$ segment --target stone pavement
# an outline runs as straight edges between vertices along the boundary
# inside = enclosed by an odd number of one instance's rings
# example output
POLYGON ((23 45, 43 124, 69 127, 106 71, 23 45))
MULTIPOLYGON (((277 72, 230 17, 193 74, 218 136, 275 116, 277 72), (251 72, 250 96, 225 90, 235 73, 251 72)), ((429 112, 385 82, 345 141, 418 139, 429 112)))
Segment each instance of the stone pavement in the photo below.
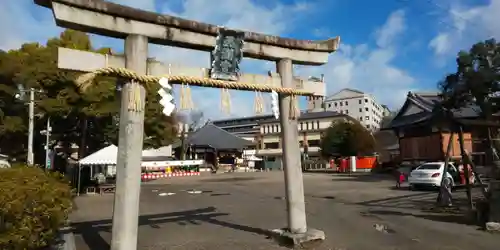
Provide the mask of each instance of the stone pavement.
MULTIPOLYGON (((283 178, 282 172, 264 172, 260 173, 236 173, 208 176, 165 179, 144 184, 141 192, 139 245, 138 249, 190 249, 224 250, 247 249, 289 249, 267 237, 267 230, 286 226, 286 220, 283 178)), ((437 193, 428 191, 412 192, 405 190, 394 190, 394 181, 364 175, 348 177, 325 174, 305 174, 306 207, 308 215, 308 226, 325 231, 327 240, 321 244, 306 246, 307 249, 345 249, 349 250, 426 249, 446 250, 459 249, 477 249, 486 250, 499 248, 500 237, 479 230, 460 216, 453 214, 434 214, 421 210, 433 203, 437 193)), ((77 250, 98 249, 109 249, 113 195, 83 196, 77 199, 78 210, 73 213, 71 218, 74 223, 77 250)))

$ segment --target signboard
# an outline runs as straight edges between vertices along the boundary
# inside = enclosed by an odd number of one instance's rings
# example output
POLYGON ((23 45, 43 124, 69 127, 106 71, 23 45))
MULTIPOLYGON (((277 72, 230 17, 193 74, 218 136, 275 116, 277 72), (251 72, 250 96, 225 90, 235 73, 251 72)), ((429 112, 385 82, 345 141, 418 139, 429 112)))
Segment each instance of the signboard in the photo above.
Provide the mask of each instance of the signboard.
POLYGON ((243 40, 244 36, 244 32, 224 29, 220 27, 219 32, 216 40, 216 44, 214 49, 212 52, 212 62, 211 66, 210 77, 214 79, 232 81, 238 81, 239 77, 239 70, 240 72, 239 64, 243 56, 242 50, 244 41, 243 40))
POLYGON ((47 169, 51 169, 52 167, 52 162, 55 154, 53 150, 49 150, 46 160, 46 163, 45 168, 47 169))

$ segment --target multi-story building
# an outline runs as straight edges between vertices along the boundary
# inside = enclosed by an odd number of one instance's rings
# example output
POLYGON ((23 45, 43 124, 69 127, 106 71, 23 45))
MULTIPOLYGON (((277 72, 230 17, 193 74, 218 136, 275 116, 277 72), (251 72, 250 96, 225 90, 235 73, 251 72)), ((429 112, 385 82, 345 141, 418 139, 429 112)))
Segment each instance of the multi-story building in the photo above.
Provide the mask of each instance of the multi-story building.
POLYGON ((391 111, 387 106, 382 104, 381 106, 382 108, 382 116, 384 117, 391 116, 395 115, 395 112, 391 111))
MULTIPOLYGON (((281 129, 279 121, 270 115, 257 116, 213 121, 213 124, 229 132, 251 141, 255 142, 255 156, 263 157, 267 160, 272 161, 279 160, 282 154, 281 135, 280 136, 281 129)), ((300 146, 303 153, 305 145, 307 145, 308 156, 314 158, 319 156, 319 147, 322 131, 330 126, 332 122, 342 119, 348 119, 353 120, 349 116, 332 111, 320 111, 316 112, 305 112, 300 115, 298 123, 299 138, 297 142, 300 146)))
POLYGON ((260 126, 259 122, 270 120, 275 120, 274 116, 270 115, 261 115, 257 116, 245 117, 228 119, 213 121, 212 123, 218 127, 224 130, 233 134, 241 137, 248 140, 255 141, 260 133, 260 126))
MULTIPOLYGON (((320 156, 320 145, 321 135, 324 129, 328 128, 334 121, 353 119, 345 115, 332 111, 322 111, 320 112, 310 112, 302 113, 298 121, 298 125, 299 137, 297 142, 301 148, 301 152, 304 152, 304 148, 307 148, 307 153, 310 158, 316 158, 320 156)), ((264 120, 260 122, 260 136, 256 139, 257 147, 256 156, 263 157, 270 161, 281 158, 282 154, 281 127, 279 121, 280 120, 273 119, 269 120, 264 120)))
MULTIPOLYGON (((326 98, 323 104, 325 110, 337 112, 341 114, 347 115, 357 120, 368 129, 374 131, 379 129, 382 119, 386 114, 390 114, 390 112, 386 106, 378 104, 372 96, 363 92, 352 89, 346 88, 326 98)), ((318 100, 308 100, 308 107, 316 107, 318 100)))

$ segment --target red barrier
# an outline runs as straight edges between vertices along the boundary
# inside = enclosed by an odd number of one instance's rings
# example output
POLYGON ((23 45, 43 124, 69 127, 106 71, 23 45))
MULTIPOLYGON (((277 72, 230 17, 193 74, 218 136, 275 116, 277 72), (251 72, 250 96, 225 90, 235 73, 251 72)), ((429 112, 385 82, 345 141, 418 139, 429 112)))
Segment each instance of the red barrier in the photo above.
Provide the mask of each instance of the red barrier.
POLYGON ((340 167, 339 171, 342 172, 347 172, 349 165, 350 165, 347 159, 341 159, 340 162, 340 167))
POLYGON ((356 161, 356 169, 371 169, 375 167, 376 163, 376 157, 358 157, 356 161))

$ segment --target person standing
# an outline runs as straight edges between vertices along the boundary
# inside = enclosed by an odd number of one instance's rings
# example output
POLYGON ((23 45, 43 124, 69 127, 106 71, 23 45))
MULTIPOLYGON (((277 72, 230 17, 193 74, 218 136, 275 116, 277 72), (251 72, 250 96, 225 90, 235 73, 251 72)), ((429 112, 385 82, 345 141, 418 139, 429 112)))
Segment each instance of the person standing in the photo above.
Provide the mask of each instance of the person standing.
POLYGON ((397 189, 401 188, 401 184, 405 181, 406 178, 403 172, 399 171, 398 170, 399 174, 397 178, 396 188, 399 188, 397 189))

